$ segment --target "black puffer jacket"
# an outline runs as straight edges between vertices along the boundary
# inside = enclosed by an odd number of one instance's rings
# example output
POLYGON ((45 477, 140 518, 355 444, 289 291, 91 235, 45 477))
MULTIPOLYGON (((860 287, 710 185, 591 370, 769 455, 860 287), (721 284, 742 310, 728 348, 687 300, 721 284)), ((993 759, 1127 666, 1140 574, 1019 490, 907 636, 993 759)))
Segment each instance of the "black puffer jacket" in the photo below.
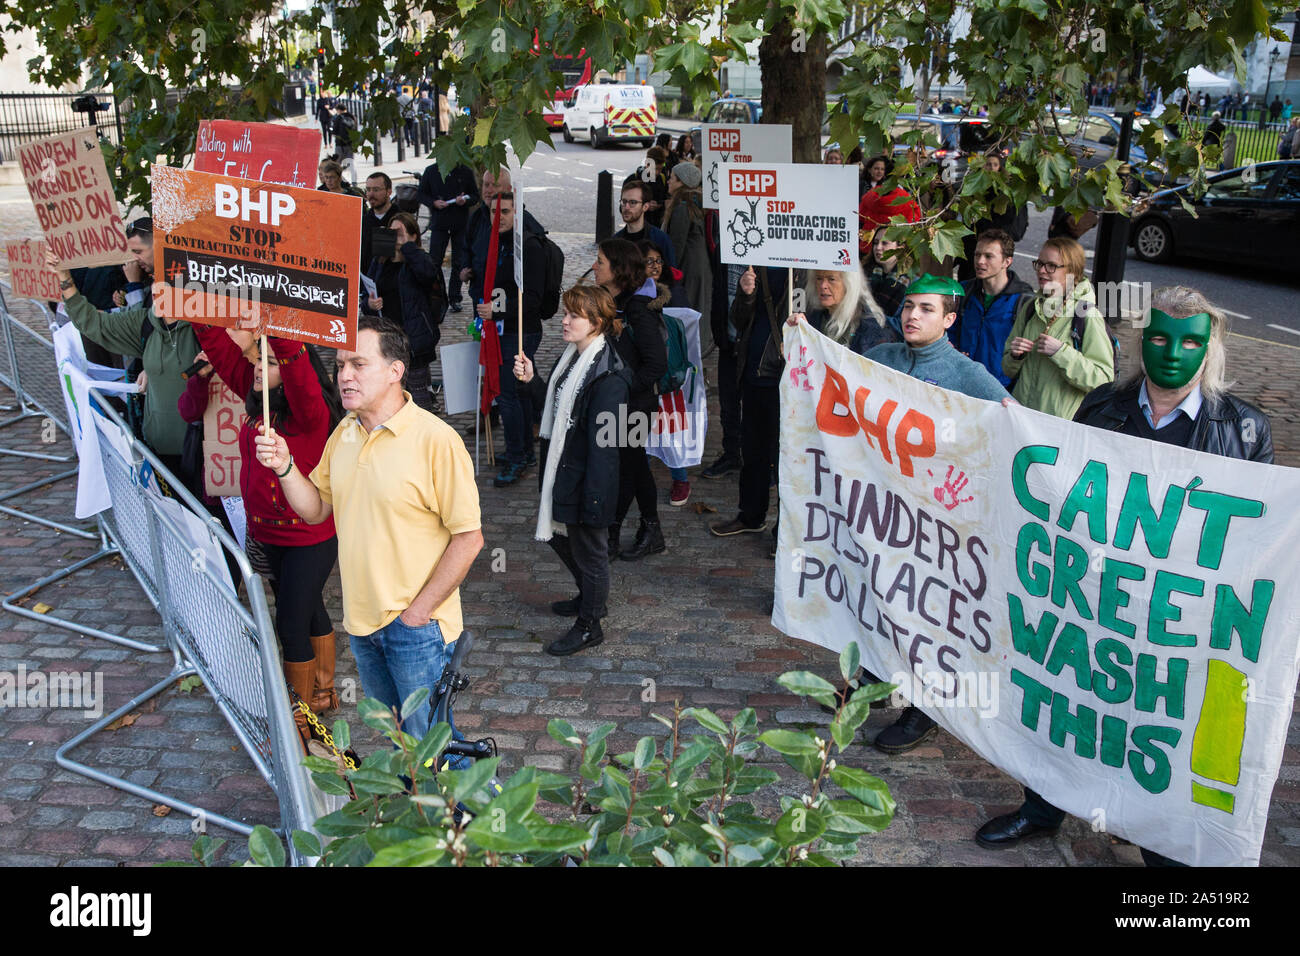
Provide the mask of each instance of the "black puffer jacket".
MULTIPOLYGON (((558 522, 604 528, 614 523, 619 487, 619 449, 617 444, 599 440, 606 415, 617 421, 619 407, 628 401, 631 375, 610 340, 606 337, 606 346, 589 369, 575 400, 571 423, 558 466, 552 492, 552 517, 558 522)), ((536 373, 529 383, 519 385, 540 408, 546 403, 547 381, 536 373)), ((551 442, 544 439, 540 458, 539 489, 544 479, 551 442)))
POLYGON ((650 416, 658 407, 658 397, 654 389, 667 370, 667 357, 661 313, 650 309, 651 292, 656 290, 651 279, 636 291, 622 293, 614 298, 623 326, 622 332, 614 344, 621 358, 630 371, 631 392, 629 402, 629 412, 639 411, 650 416))
MULTIPOLYGON (((1226 457, 1270 464, 1275 460, 1269 419, 1263 412, 1251 404, 1225 393, 1219 400, 1205 397, 1186 448, 1226 457), (1246 441, 1247 436, 1253 436, 1254 441, 1246 441)), ((1141 380, 1118 387, 1111 383, 1100 386, 1085 397, 1074 417, 1076 422, 1110 430, 1119 430, 1127 420, 1126 408, 1136 407, 1141 380)))
POLYGON ((373 279, 384 302, 383 315, 401 323, 409 341, 413 361, 426 364, 435 360, 441 325, 447 308, 447 295, 441 269, 435 266, 430 255, 415 242, 408 242, 401 247, 402 261, 373 259, 367 274, 373 279))

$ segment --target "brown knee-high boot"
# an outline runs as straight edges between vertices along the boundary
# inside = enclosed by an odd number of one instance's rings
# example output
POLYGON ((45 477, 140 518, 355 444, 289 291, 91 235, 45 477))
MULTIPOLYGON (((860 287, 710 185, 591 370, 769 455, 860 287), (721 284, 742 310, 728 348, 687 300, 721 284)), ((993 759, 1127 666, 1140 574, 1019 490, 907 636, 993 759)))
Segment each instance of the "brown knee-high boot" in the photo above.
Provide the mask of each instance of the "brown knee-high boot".
MULTIPOLYGON (((310 705, 314 695, 317 661, 313 659, 301 662, 284 662, 283 667, 286 683, 304 701, 310 705)), ((308 722, 291 695, 290 700, 296 725, 305 749, 308 741, 312 738, 308 722)))
POLYGON ((332 631, 325 635, 311 637, 317 665, 315 683, 315 692, 310 702, 313 711, 319 715, 339 707, 339 698, 334 686, 334 679, 336 663, 336 632, 332 631))

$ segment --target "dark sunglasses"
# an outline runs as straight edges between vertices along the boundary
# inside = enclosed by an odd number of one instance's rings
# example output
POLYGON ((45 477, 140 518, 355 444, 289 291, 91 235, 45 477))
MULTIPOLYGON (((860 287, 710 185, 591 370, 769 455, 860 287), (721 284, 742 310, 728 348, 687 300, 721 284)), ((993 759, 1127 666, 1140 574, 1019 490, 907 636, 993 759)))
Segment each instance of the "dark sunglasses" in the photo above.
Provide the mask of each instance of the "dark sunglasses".
POLYGON ((153 232, 152 218, 146 217, 137 220, 128 225, 126 232, 126 237, 130 238, 138 236, 152 236, 153 232))

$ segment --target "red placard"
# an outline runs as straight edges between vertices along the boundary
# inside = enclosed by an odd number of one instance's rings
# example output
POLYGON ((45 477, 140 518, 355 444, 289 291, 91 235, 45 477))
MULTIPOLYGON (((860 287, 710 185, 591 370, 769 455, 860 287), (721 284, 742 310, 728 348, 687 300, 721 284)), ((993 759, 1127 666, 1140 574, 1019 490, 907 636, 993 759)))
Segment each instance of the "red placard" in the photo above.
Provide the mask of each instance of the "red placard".
POLYGON ((21 240, 6 240, 5 245, 9 266, 13 296, 58 302, 62 297, 58 275, 48 269, 45 263, 46 243, 42 240, 25 239, 21 240))
POLYGON ((355 349, 358 316, 360 239, 362 200, 358 197, 158 166, 152 173, 155 270, 154 309, 168 319, 198 319, 210 325, 264 330, 271 335, 336 348, 355 349))
POLYGON ((275 124, 226 120, 205 120, 200 122, 194 164, 197 171, 308 188, 314 188, 322 141, 320 130, 275 124))

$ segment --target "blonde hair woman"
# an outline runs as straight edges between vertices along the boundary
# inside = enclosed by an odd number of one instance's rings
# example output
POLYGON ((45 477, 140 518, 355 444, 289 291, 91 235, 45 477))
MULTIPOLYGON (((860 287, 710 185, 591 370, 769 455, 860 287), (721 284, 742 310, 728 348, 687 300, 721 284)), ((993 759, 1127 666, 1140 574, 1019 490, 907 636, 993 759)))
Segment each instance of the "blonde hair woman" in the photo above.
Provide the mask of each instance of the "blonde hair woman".
POLYGON ((1017 401, 1029 407, 1064 419, 1072 418, 1088 392, 1114 379, 1113 348, 1093 290, 1085 274, 1086 259, 1083 248, 1073 239, 1058 237, 1046 241, 1033 265, 1039 288, 1038 294, 1022 301, 1006 341, 1002 363, 1003 373, 1015 382, 1011 392, 1017 401), (1083 318, 1083 333, 1077 346, 1071 338, 1076 317, 1083 318))

